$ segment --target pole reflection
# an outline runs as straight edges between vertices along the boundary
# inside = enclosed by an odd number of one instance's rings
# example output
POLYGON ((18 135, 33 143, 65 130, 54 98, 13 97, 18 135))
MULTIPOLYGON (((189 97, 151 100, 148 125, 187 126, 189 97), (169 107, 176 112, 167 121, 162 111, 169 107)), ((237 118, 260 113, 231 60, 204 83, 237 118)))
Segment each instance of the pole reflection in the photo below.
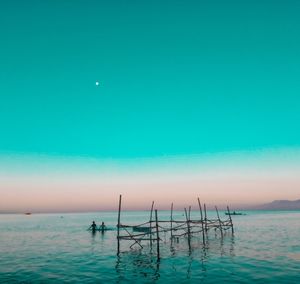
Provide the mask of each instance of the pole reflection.
POLYGON ((132 281, 132 279, 141 279, 141 277, 147 282, 154 282, 167 276, 172 278, 175 274, 184 272, 185 276, 187 280, 191 279, 196 275, 202 279, 207 278, 209 267, 216 257, 235 257, 235 245, 234 236, 227 238, 215 238, 207 239, 205 246, 203 244, 201 239, 193 238, 189 246, 187 239, 182 242, 177 243, 176 239, 171 242, 170 246, 167 245, 162 247, 161 259, 158 259, 156 253, 150 249, 138 249, 120 253, 117 257, 116 262, 115 269, 118 276, 118 283, 122 283, 132 281), (162 263, 164 268, 165 269, 161 270, 162 263))

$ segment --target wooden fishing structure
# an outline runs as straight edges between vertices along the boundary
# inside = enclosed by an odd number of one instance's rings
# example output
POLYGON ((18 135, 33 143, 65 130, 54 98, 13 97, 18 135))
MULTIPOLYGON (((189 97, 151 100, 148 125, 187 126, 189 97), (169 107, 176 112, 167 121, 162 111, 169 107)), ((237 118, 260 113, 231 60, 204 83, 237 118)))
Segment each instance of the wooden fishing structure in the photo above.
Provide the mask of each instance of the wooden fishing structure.
POLYGON ((203 209, 199 198, 198 197, 199 215, 199 219, 191 218, 191 206, 184 208, 185 220, 175 220, 173 216, 173 202, 171 205, 170 220, 158 220, 158 213, 157 209, 154 209, 154 200, 152 203, 149 221, 136 225, 121 224, 122 194, 119 198, 117 233, 117 239, 118 243, 117 252, 120 253, 120 242, 126 240, 131 242, 130 249, 137 245, 142 249, 146 242, 150 245, 151 250, 155 242, 156 246, 157 258, 160 259, 160 244, 161 240, 160 235, 163 233, 169 233, 171 243, 175 240, 179 241, 179 237, 187 237, 189 249, 191 249, 191 238, 196 235, 201 236, 203 246, 205 246, 208 239, 208 232, 213 229, 215 232, 219 231, 222 239, 226 231, 230 230, 232 235, 234 234, 234 229, 230 211, 228 205, 226 215, 227 219, 221 220, 217 206, 216 208, 217 219, 210 219, 207 215, 206 204, 204 204, 203 209))

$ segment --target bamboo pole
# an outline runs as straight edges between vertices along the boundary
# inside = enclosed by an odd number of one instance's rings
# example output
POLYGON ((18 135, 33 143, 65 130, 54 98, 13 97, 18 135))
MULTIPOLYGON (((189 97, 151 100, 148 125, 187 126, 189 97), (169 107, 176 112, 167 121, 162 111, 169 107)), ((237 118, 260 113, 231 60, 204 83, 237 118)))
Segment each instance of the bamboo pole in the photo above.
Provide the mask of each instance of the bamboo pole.
POLYGON ((232 234, 234 234, 234 231, 233 224, 230 212, 229 207, 228 205, 227 208, 227 209, 230 221, 231 224, 232 234))
POLYGON ((150 225, 149 229, 150 235, 150 246, 152 249, 152 216, 153 212, 154 202, 153 200, 152 203, 150 215, 150 225))
POLYGON ((173 240, 173 202, 171 205, 171 216, 170 220, 171 232, 171 243, 173 240))
POLYGON ((204 231, 203 218, 202 208, 201 203, 199 197, 198 198, 198 203, 200 212, 201 220, 202 233, 203 241, 204 246, 205 244, 205 235, 204 231))
POLYGON ((187 222, 188 235, 188 239, 189 251, 191 249, 190 238, 190 226, 187 212, 186 208, 184 208, 187 222))
POLYGON ((156 229, 157 245, 157 258, 160 259, 160 253, 159 240, 160 242, 159 235, 158 220, 157 214, 157 210, 155 208, 155 213, 156 229))
POLYGON ((117 234, 118 245, 117 250, 118 250, 117 254, 119 255, 120 251, 120 219, 121 207, 121 203, 122 195, 120 195, 119 198, 119 202, 118 215, 118 219, 117 234))
POLYGON ((206 205, 204 202, 204 207, 205 221, 205 230, 207 233, 208 228, 207 230, 207 216, 206 205))
POLYGON ((216 205, 215 208, 216 210, 219 223, 221 234, 222 238, 223 236, 223 232, 222 225, 219 215, 219 213, 216 205))

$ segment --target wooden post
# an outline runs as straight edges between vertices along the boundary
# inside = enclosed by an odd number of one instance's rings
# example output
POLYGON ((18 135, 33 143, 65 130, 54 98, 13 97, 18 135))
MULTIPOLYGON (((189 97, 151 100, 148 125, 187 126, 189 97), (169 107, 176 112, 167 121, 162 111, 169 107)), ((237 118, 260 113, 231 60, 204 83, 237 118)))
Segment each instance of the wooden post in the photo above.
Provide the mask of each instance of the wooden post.
POLYGON ((207 230, 207 216, 206 205, 204 202, 204 207, 205 221, 205 230, 207 233, 208 228, 207 230))
POLYGON ((150 225, 149 229, 150 235, 150 246, 152 249, 152 216, 153 212, 154 202, 153 200, 152 203, 150 215, 150 225))
POLYGON ((227 209, 230 221, 231 224, 232 234, 234 234, 234 231, 233 224, 230 212, 229 207, 228 205, 227 208, 227 209))
POLYGON ((117 246, 118 251, 117 253, 119 256, 120 250, 120 219, 121 207, 121 203, 122 195, 119 196, 119 201, 118 216, 117 234, 118 248, 117 246))
POLYGON ((198 203, 200 212, 201 220, 202 233, 203 241, 204 246, 205 244, 205 235, 204 231, 203 218, 202 208, 201 203, 199 197, 198 199, 198 203))
POLYGON ((219 213, 216 205, 215 208, 216 210, 219 223, 221 234, 222 238, 223 237, 223 233, 221 219, 220 221, 219 213))
POLYGON ((186 208, 184 208, 187 222, 188 237, 188 239, 189 251, 191 249, 190 238, 190 227, 189 220, 186 208))
POLYGON ((160 255, 159 240, 160 242, 159 235, 158 220, 157 214, 157 210, 155 208, 155 216, 156 226, 156 230, 157 246, 157 258, 160 259, 160 255))
POLYGON ((171 205, 171 217, 170 221, 171 229, 171 243, 173 240, 173 202, 171 205))

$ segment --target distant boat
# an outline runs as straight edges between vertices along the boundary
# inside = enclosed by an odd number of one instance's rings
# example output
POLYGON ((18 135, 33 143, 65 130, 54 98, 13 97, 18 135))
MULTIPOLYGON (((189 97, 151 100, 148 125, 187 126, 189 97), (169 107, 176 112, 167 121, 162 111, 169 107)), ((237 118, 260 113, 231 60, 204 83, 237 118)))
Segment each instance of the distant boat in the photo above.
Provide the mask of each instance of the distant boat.
POLYGON ((33 213, 27 212, 23 214, 27 215, 31 215, 33 213))
POLYGON ((225 215, 246 215, 246 214, 239 212, 237 212, 233 211, 235 212, 232 212, 228 213, 230 212, 225 212, 225 215))

